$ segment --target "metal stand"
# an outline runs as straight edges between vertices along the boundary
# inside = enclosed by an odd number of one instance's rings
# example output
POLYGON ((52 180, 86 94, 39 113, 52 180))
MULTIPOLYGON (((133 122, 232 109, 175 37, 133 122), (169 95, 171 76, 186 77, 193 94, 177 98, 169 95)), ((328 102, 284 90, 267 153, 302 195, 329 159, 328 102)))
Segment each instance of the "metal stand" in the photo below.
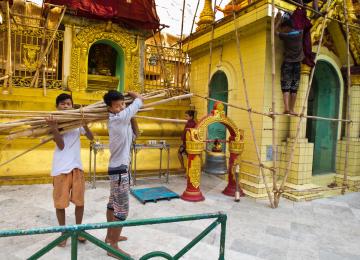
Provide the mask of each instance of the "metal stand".
POLYGON ((169 179, 169 174, 170 154, 170 145, 168 144, 134 144, 133 147, 134 167, 133 173, 134 179, 134 185, 136 185, 137 164, 137 154, 139 150, 146 149, 159 149, 160 151, 160 156, 159 175, 159 179, 161 179, 162 175, 166 175, 166 183, 168 183, 169 179), (163 152, 164 148, 167 152, 167 167, 165 172, 163 174, 162 169, 162 162, 163 152))
MULTIPOLYGON (((139 150, 146 149, 159 149, 160 151, 159 177, 160 180, 163 174, 166 176, 166 183, 170 182, 169 181, 170 154, 170 144, 139 144, 133 143, 131 150, 133 156, 134 164, 134 168, 132 171, 132 160, 129 166, 129 171, 130 175, 133 180, 133 185, 136 185, 137 161, 137 154, 139 150), (164 173, 162 167, 163 153, 164 148, 167 152, 167 167, 164 173)), ((96 167, 97 153, 101 150, 110 148, 108 144, 103 144, 99 142, 92 142, 90 145, 89 168, 89 180, 92 185, 91 187, 94 189, 96 188, 96 167)))

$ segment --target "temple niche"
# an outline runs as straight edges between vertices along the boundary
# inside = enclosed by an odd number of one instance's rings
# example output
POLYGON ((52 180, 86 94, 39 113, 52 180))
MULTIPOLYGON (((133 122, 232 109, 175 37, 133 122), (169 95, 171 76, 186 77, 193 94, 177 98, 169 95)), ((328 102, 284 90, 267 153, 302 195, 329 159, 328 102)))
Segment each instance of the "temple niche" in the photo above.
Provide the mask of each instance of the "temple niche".
POLYGON ((120 77, 120 60, 117 51, 111 46, 107 44, 103 43, 96 43, 91 46, 89 51, 88 64, 88 84, 87 91, 91 91, 112 89, 116 89, 119 87, 120 77))

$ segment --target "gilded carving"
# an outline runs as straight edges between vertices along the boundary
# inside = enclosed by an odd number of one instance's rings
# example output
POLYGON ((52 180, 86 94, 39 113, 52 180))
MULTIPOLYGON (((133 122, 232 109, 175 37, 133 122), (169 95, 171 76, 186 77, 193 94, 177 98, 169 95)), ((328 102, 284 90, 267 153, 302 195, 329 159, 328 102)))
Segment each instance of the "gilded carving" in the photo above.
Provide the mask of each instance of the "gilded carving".
POLYGON ((37 63, 37 58, 39 50, 40 50, 40 46, 36 45, 27 44, 23 44, 23 53, 22 58, 23 56, 23 62, 25 66, 28 71, 32 71, 36 70, 38 62, 37 63))
POLYGON ((189 174, 190 183, 194 186, 192 187, 198 188, 200 185, 201 166, 201 161, 200 156, 196 155, 194 159, 192 160, 191 161, 191 165, 189 169, 188 176, 189 174))
POLYGON ((88 26, 82 29, 73 39, 73 44, 71 56, 71 64, 70 75, 68 81, 68 85, 71 90, 82 91, 86 90, 87 86, 87 71, 88 57, 90 46, 100 40, 106 40, 111 41, 117 45, 123 50, 124 54, 125 72, 124 70, 125 80, 125 88, 128 90, 140 91, 139 72, 140 58, 137 52, 130 52, 137 48, 137 42, 134 41, 134 35, 132 32, 128 31, 116 24, 109 22, 100 24, 88 26))
MULTIPOLYGON (((340 0, 334 0, 330 5, 328 13, 328 17, 331 18, 337 19, 343 22, 343 29, 346 31, 345 19, 343 7, 343 2, 340 0)), ((349 42, 352 55, 358 64, 360 63, 360 35, 355 28, 350 28, 350 33, 349 42)), ((320 17, 312 21, 313 25, 311 30, 311 34, 312 42, 319 42, 320 36, 321 38, 322 25, 324 17, 320 17)), ((349 23, 356 24, 356 19, 354 19, 354 16, 350 15, 349 18, 349 23)), ((326 28, 332 21, 330 18, 325 21, 326 28)), ((327 4, 322 7, 321 12, 325 12, 327 4)), ((352 6, 348 6, 349 9, 353 8, 352 6)))

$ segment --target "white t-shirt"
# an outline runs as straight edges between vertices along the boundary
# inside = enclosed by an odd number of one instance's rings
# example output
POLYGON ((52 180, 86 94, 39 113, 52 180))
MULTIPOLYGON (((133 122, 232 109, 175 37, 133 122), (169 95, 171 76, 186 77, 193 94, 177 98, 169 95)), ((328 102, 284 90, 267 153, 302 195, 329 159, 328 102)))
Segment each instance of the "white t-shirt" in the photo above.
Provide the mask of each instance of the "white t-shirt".
POLYGON ((111 154, 109 164, 109 168, 115 168, 124 165, 128 166, 130 161, 130 151, 131 145, 133 138, 133 133, 130 120, 138 111, 142 107, 143 103, 140 98, 136 98, 133 103, 117 114, 109 114, 108 128, 109 134, 109 146, 111 154))
POLYGON ((53 160, 51 176, 57 176, 61 174, 67 174, 71 172, 75 168, 83 170, 80 153, 81 146, 80 143, 80 134, 85 134, 85 130, 82 128, 78 128, 73 130, 62 135, 64 142, 64 148, 65 149, 61 150, 56 146, 54 153, 53 160))

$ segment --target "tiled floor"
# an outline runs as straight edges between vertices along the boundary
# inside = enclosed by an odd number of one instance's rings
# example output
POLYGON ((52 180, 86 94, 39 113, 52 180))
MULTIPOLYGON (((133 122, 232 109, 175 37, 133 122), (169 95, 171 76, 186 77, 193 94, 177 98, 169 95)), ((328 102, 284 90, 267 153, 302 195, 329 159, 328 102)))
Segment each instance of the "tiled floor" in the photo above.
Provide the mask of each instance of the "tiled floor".
MULTIPOLYGON (((130 205, 131 209, 129 219, 138 219, 158 217, 184 215, 222 211, 226 212, 228 216, 225 259, 272 259, 276 260, 287 259, 360 259, 360 192, 308 202, 296 203, 283 199, 278 209, 270 209, 267 201, 255 201, 249 198, 243 198, 238 204, 231 198, 220 194, 226 183, 216 177, 204 175, 202 179, 202 190, 206 198, 203 202, 191 203, 176 199, 143 205, 131 196, 130 205)), ((0 186, 0 229, 23 229, 57 225, 52 202, 52 185, 33 185, 31 186, 0 186)), ((151 251, 159 250, 174 254, 205 228, 211 221, 198 221, 124 228, 124 233, 130 240, 121 243, 122 248, 130 253, 136 259, 151 251)), ((25 259, 55 238, 55 234, 22 237, 0 238, 0 259, 25 259)), ((105 208, 109 191, 108 182, 98 182, 96 189, 87 188, 84 223, 96 223, 105 221, 105 208)), ((213 231, 200 243, 187 253, 183 259, 200 260, 218 259, 220 235, 220 227, 213 231)), ((78 259, 109 259, 104 251, 88 242, 84 245, 80 243, 78 259)), ((55 248, 41 259, 70 259, 70 240, 66 248, 55 248)), ((181 194, 186 180, 182 177, 172 177, 168 186, 172 190, 181 194)), ((158 181, 138 181, 138 187, 160 186, 158 181)), ((74 223, 73 209, 72 205, 67 212, 69 225, 74 223)), ((102 240, 105 235, 105 230, 89 231, 102 240)))

